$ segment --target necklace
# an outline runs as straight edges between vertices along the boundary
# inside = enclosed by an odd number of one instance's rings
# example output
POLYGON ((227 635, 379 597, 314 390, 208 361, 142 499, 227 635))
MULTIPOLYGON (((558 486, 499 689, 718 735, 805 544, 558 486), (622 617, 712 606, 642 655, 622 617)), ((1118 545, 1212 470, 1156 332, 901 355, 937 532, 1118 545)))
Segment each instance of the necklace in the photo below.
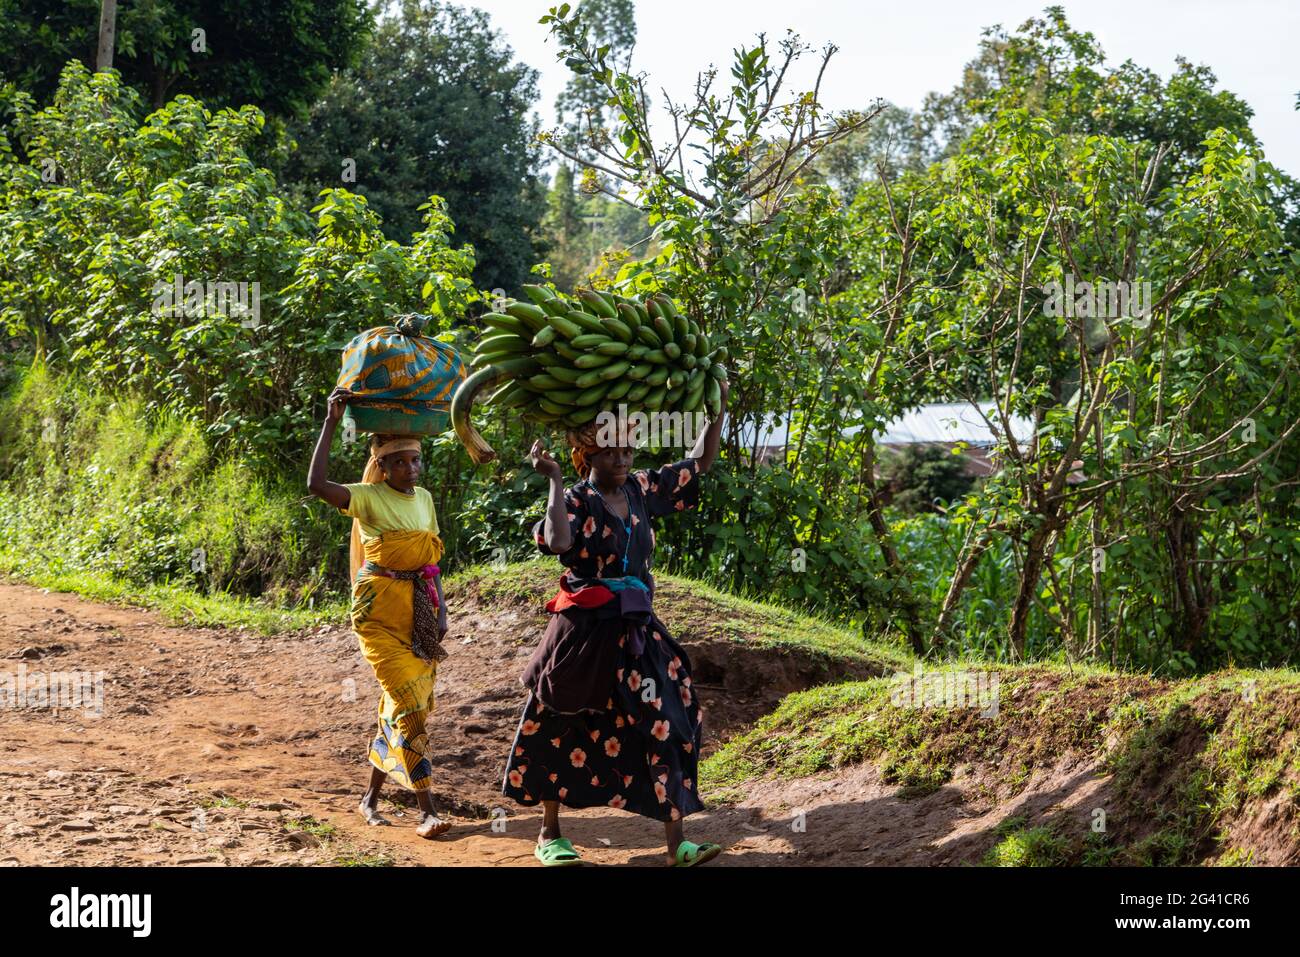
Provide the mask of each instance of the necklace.
POLYGON ((588 478, 583 482, 590 487, 601 501, 607 513, 613 516, 624 530, 625 536, 625 544, 622 559, 622 570, 625 577, 628 571, 630 545, 632 536, 632 527, 631 523, 632 513, 631 497, 625 494, 625 498, 628 508, 628 519, 625 520, 615 512, 595 485, 588 478))

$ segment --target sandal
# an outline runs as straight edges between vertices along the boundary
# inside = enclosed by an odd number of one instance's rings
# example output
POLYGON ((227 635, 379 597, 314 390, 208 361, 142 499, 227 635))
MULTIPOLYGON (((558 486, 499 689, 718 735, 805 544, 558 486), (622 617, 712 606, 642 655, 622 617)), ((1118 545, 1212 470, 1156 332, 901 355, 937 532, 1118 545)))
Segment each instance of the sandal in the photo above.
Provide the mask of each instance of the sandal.
POLYGON ((673 867, 693 867, 704 863, 719 855, 723 848, 719 845, 706 842, 698 845, 688 841, 682 841, 675 852, 676 862, 673 867))
POLYGON ((418 836, 428 839, 432 839, 448 832, 453 826, 452 822, 438 818, 436 815, 426 815, 421 821, 416 830, 418 836), (429 829, 421 834, 421 830, 429 824, 429 829))
POLYGON ((583 864, 582 860, 573 847, 572 843, 567 838, 558 838, 535 846, 534 855, 544 866, 571 866, 583 864))

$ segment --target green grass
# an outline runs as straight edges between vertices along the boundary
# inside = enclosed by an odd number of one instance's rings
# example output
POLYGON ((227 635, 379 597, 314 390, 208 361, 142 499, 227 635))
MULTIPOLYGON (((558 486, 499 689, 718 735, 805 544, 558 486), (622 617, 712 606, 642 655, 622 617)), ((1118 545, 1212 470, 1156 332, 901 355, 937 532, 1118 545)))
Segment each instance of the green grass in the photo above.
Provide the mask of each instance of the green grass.
POLYGON ((337 834, 336 828, 332 825, 309 816, 286 820, 283 827, 288 831, 305 832, 323 840, 332 840, 337 834))
POLYGON ((299 475, 261 474, 244 467, 232 455, 216 455, 199 425, 167 412, 147 409, 139 398, 94 392, 36 362, 27 368, 0 399, 0 416, 5 422, 0 451, 0 573, 51 590, 78 592, 90 598, 155 607, 177 621, 207 625, 243 625, 268 634, 338 619, 344 595, 325 586, 343 564, 341 524, 327 508, 303 494, 299 475))
POLYGON ((886 746, 887 732, 877 719, 888 699, 888 681, 878 680, 817 687, 787 696, 774 712, 760 719, 751 730, 732 739, 701 766, 701 787, 712 793, 716 788, 738 788, 751 779, 772 771, 778 776, 797 777, 840 767, 878 756, 886 746))
POLYGON ((1157 830, 1132 848, 1132 862, 1146 864, 1189 864, 1207 844, 1217 844, 1224 863, 1240 863, 1254 852, 1229 844, 1225 827, 1244 805, 1280 791, 1292 815, 1290 838, 1300 837, 1300 675, 1288 670, 1254 670, 1217 673, 1177 683, 1166 695, 1119 710, 1111 729, 1126 742, 1108 757, 1107 768, 1114 776, 1121 794, 1141 795, 1148 801, 1157 830))
POLYGON ((335 853, 330 863, 334 866, 347 867, 387 867, 394 866, 395 860, 387 854, 362 852, 350 843, 342 839, 334 825, 319 820, 309 815, 283 821, 283 826, 286 831, 307 833, 328 844, 335 853))
MULTIPOLYGON (((794 778, 872 760, 879 761, 887 782, 901 785, 911 796, 931 792, 948 781, 957 762, 979 757, 991 760, 1005 752, 1013 726, 1037 720, 1048 724, 1047 732, 1069 740, 1088 733, 1087 726, 1061 719, 1049 700, 1024 694, 1024 704, 1017 700, 1038 674, 1069 674, 1043 665, 1029 669, 956 662, 925 665, 924 673, 941 676, 948 672, 982 673, 998 683, 998 718, 982 719, 979 707, 961 708, 900 707, 895 705, 896 677, 816 687, 787 696, 774 712, 759 720, 751 730, 730 740, 701 767, 701 786, 734 789, 754 778, 769 774, 794 778)), ((1075 670, 1073 681, 1097 680, 1096 670, 1075 670)))
POLYGON ((1011 867, 1038 866, 1059 866, 1065 863, 1068 855, 1067 844, 1050 826, 1026 827, 1023 818, 1013 817, 1003 821, 995 831, 1000 839, 986 854, 981 863, 986 866, 1011 867))
POLYGON ((387 867, 394 866, 395 860, 387 854, 362 852, 350 843, 342 839, 334 825, 319 820, 309 815, 283 821, 285 831, 309 833, 324 843, 326 842, 336 852, 330 863, 334 866, 347 867, 387 867))
POLYGON ((200 801, 200 806, 204 808, 248 808, 249 802, 224 795, 223 795, 214 797, 206 798, 200 801))
POLYGON ((204 595, 185 585, 140 584, 121 581, 97 573, 72 571, 48 571, 17 564, 8 550, 0 550, 0 573, 23 583, 61 593, 72 593, 90 600, 155 610, 172 623, 191 626, 246 628, 256 633, 270 636, 290 631, 347 621, 348 604, 337 600, 311 608, 288 608, 226 594, 204 595))
POLYGON ((914 659, 910 651, 902 647, 865 640, 858 631, 846 628, 809 612, 735 596, 693 579, 665 573, 656 576, 665 613, 680 618, 679 626, 697 624, 710 630, 709 636, 784 651, 800 651, 877 664, 892 670, 905 670, 911 667, 914 659), (696 611, 704 612, 708 617, 698 621, 696 611))
POLYGON ((344 867, 390 867, 395 865, 394 859, 386 855, 380 854, 363 854, 354 852, 337 856, 333 861, 334 865, 344 867))
POLYGON ((1252 866, 1254 862, 1254 851, 1250 849, 1236 848, 1231 848, 1216 862, 1216 866, 1229 867, 1252 866))

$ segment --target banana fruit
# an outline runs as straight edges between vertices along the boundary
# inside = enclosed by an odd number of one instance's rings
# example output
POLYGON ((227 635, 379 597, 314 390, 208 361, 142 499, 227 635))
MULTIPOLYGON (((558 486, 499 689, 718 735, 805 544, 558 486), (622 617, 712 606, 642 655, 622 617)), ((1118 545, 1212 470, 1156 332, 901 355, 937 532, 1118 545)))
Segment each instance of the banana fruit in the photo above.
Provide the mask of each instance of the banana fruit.
POLYGON ((714 346, 695 321, 680 312, 669 296, 660 293, 642 300, 595 289, 578 290, 575 296, 565 296, 543 285, 524 285, 529 302, 508 300, 500 311, 483 315, 484 328, 470 363, 475 372, 458 387, 451 406, 452 427, 476 464, 491 461, 496 455, 470 422, 470 410, 479 392, 496 387, 485 404, 491 408, 512 409, 524 419, 548 425, 579 427, 594 421, 601 410, 613 411, 621 401, 632 411, 693 413, 703 409, 716 416, 721 408, 720 382, 725 379, 726 348, 714 346))

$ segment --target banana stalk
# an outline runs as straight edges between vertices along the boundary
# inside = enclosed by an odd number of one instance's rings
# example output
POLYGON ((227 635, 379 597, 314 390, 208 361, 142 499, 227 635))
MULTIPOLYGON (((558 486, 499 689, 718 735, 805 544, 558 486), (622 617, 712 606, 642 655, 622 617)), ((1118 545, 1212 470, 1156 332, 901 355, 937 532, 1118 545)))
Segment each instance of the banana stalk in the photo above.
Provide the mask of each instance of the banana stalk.
POLYGON ((481 391, 488 389, 510 377, 511 373, 494 364, 472 374, 459 385, 453 397, 450 410, 450 417, 454 431, 475 464, 485 464, 496 459, 496 453, 470 422, 470 412, 475 399, 481 391))

